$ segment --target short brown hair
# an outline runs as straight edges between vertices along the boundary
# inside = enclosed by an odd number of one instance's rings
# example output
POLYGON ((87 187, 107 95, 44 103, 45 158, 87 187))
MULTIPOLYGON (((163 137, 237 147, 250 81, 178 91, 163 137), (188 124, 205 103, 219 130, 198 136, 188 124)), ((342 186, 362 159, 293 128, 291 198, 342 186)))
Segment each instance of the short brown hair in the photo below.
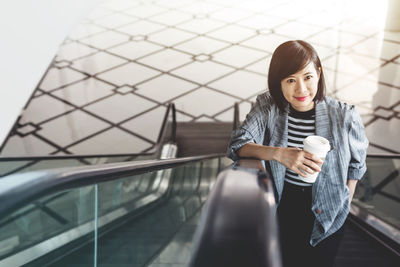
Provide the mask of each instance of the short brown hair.
POLYGON ((284 97, 281 86, 281 81, 288 76, 293 74, 302 69, 312 61, 317 72, 320 68, 320 78, 318 84, 318 89, 314 101, 315 102, 321 101, 325 96, 325 80, 322 68, 321 62, 314 48, 307 42, 300 40, 294 40, 292 41, 288 41, 279 45, 273 53, 269 68, 268 79, 268 85, 272 98, 282 112, 287 107, 288 103, 284 97))

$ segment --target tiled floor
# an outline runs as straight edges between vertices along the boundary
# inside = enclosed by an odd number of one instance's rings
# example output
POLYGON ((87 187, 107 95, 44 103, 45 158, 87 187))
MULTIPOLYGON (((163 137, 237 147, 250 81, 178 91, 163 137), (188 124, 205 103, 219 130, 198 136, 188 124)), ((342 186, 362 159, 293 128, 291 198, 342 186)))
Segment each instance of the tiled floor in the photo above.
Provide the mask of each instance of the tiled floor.
POLYGON ((266 90, 268 67, 272 52, 280 43, 292 39, 304 39, 314 45, 322 60, 327 80, 329 95, 348 103, 355 104, 362 115, 370 142, 370 152, 389 152, 400 153, 400 33, 384 31, 387 2, 379 0, 370 1, 264 0, 109 0, 102 3, 69 35, 59 49, 57 56, 33 95, 28 106, 1 151, 1 156, 61 154, 81 154, 139 152, 154 144, 160 122, 168 102, 175 101, 178 112, 177 119, 183 121, 231 121, 233 117, 233 103, 239 102, 243 119, 256 95, 266 90))

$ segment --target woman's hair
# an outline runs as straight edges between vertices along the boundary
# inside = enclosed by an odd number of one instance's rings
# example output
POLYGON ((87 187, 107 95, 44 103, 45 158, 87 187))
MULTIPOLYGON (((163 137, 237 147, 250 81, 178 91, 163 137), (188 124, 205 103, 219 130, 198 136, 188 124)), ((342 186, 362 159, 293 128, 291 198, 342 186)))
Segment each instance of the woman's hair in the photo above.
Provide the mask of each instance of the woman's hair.
POLYGON ((288 76, 293 74, 302 69, 312 61, 317 72, 320 70, 320 78, 318 84, 318 89, 314 101, 317 102, 323 99, 325 95, 325 80, 320 60, 314 48, 307 42, 299 40, 295 40, 293 41, 288 41, 279 45, 273 53, 269 68, 268 79, 268 84, 271 96, 280 110, 284 110, 288 103, 284 97, 281 86, 281 81, 288 76))

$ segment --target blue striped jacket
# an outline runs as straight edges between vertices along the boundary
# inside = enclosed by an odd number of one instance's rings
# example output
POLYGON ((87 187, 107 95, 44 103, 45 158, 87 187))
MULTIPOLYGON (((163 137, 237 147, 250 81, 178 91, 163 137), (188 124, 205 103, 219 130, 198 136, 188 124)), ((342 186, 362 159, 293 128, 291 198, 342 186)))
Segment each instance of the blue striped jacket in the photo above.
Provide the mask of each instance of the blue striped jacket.
MULTIPOLYGON (((360 116, 354 107, 340 102, 329 97, 325 98, 316 104, 315 118, 316 134, 329 140, 331 148, 327 155, 318 178, 312 187, 312 210, 316 217, 309 243, 314 246, 324 239, 338 230, 344 223, 350 208, 350 193, 346 183, 348 179, 361 179, 366 170, 365 160, 368 143, 360 116)), ((255 104, 240 127, 232 132, 231 140, 228 146, 227 156, 234 160, 238 160, 237 150, 249 142, 278 147, 287 147, 289 106, 284 112, 279 110, 268 91, 258 96, 255 104)), ((270 171, 274 181, 279 200, 281 199, 283 189, 286 166, 272 160, 267 162, 266 167, 270 171)))

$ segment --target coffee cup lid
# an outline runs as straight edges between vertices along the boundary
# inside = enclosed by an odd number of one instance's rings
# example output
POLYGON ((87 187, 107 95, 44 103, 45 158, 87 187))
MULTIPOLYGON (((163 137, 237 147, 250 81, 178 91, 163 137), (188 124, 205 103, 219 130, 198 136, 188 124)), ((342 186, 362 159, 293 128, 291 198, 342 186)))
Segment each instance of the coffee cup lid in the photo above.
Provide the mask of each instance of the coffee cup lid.
POLYGON ((308 144, 306 145, 313 147, 317 147, 318 149, 322 149, 328 151, 331 149, 329 142, 326 138, 319 136, 308 136, 308 137, 304 139, 304 145, 308 144))

